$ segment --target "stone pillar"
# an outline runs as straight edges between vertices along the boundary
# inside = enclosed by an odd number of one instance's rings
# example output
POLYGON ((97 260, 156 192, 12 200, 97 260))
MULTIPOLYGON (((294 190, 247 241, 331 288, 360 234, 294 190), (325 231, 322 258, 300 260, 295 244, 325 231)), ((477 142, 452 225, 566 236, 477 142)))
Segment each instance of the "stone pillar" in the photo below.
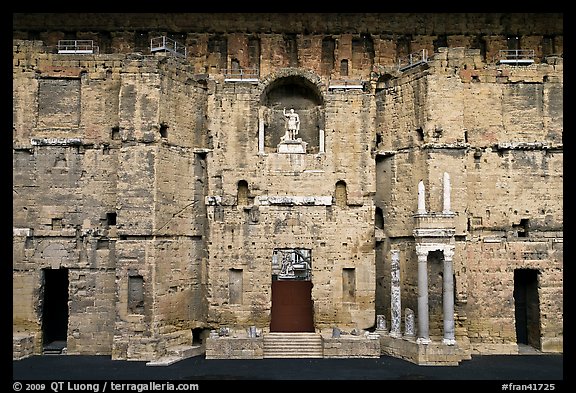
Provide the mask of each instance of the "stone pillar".
POLYGON ((443 184, 443 213, 451 213, 451 191, 450 178, 448 173, 444 171, 443 184))
POLYGON ((263 154, 265 153, 264 142, 264 120, 260 118, 259 122, 258 137, 258 152, 259 154, 263 154))
POLYGON ((443 322, 444 332, 443 343, 447 345, 455 345, 454 306, 454 292, 453 269, 453 264, 454 246, 444 249, 443 285, 443 322))
POLYGON ((390 337, 401 338, 401 303, 400 280, 399 251, 397 250, 392 250, 391 253, 391 326, 390 337))
POLYGON ((325 153, 325 131, 322 129, 320 129, 319 132, 319 153, 325 153))
POLYGON ((428 251, 416 245, 416 249, 418 260, 418 337, 417 342, 420 344, 429 344, 431 341, 429 337, 429 315, 428 292, 427 261, 428 251))
POLYGON ((418 185, 418 214, 426 214, 427 212, 425 206, 425 191, 424 182, 421 180, 418 185))
POLYGON ((411 308, 406 308, 405 311, 405 329, 404 338, 405 338, 409 340, 413 340, 415 336, 415 319, 414 312, 411 308))
POLYGON ((386 323, 386 319, 384 315, 377 315, 376 326, 376 332, 386 335, 388 334, 386 323))

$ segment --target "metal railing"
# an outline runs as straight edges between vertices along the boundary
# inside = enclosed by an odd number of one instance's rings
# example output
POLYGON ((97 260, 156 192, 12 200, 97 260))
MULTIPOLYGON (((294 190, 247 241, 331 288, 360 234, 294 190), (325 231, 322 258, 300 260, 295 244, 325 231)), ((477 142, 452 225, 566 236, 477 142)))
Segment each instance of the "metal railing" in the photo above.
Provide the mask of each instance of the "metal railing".
POLYGON ((515 50, 500 50, 498 56, 498 62, 501 64, 531 64, 534 62, 534 58, 535 54, 534 50, 522 49, 517 49, 515 50))
POLYGON ((235 70, 222 69, 221 71, 224 75, 225 81, 258 81, 259 77, 259 72, 257 68, 250 68, 248 69, 233 69, 235 70))
POLYGON ((93 54, 98 52, 98 46, 95 46, 93 40, 59 40, 58 42, 57 49, 59 54, 93 54))
POLYGON ((422 50, 418 52, 414 52, 403 58, 398 59, 398 70, 401 71, 411 68, 420 64, 427 63, 428 61, 428 53, 426 49, 422 49, 422 50))
POLYGON ((170 38, 165 36, 157 37, 151 39, 150 46, 150 50, 152 53, 160 51, 167 51, 177 56, 186 57, 187 53, 187 50, 185 46, 170 38))

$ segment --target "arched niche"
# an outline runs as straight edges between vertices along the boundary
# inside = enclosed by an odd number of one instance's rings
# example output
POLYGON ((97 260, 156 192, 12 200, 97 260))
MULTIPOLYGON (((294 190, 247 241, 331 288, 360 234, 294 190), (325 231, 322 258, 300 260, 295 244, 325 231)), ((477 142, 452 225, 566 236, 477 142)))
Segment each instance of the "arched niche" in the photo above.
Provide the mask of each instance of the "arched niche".
POLYGON ((317 85, 309 79, 301 75, 291 75, 279 76, 269 82, 262 92, 260 103, 261 141, 259 149, 261 153, 275 152, 286 131, 286 119, 284 115, 284 108, 288 113, 292 108, 299 115, 300 127, 297 137, 307 144, 307 153, 318 153, 323 150, 321 143, 320 130, 324 130, 324 99, 317 85))
POLYGON ((377 79, 376 84, 376 93, 380 93, 379 92, 388 88, 392 87, 392 81, 394 77, 393 75, 389 74, 383 74, 377 79))

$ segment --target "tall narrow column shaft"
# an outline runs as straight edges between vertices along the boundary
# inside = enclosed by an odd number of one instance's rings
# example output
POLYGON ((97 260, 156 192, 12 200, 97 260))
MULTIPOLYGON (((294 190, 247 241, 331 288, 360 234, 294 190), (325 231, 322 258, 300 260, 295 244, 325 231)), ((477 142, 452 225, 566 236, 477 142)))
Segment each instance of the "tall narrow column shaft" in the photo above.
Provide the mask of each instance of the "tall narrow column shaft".
POLYGON ((453 249, 445 249, 444 252, 443 286, 443 320, 444 332, 443 343, 449 345, 455 345, 455 335, 454 312, 454 291, 453 268, 453 257, 454 253, 453 249))
POLYGON ((419 250, 417 246, 418 266, 418 336, 417 343, 426 344, 430 343, 429 333, 428 286, 427 264, 428 250, 419 250))

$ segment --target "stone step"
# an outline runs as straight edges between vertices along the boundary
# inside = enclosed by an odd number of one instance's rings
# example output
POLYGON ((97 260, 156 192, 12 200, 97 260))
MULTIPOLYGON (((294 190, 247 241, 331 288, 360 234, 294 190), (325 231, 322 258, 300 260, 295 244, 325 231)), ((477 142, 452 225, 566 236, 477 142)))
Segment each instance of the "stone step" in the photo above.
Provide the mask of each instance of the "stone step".
POLYGON ((323 345, 321 335, 314 333, 268 333, 263 336, 263 358, 323 358, 323 345))

